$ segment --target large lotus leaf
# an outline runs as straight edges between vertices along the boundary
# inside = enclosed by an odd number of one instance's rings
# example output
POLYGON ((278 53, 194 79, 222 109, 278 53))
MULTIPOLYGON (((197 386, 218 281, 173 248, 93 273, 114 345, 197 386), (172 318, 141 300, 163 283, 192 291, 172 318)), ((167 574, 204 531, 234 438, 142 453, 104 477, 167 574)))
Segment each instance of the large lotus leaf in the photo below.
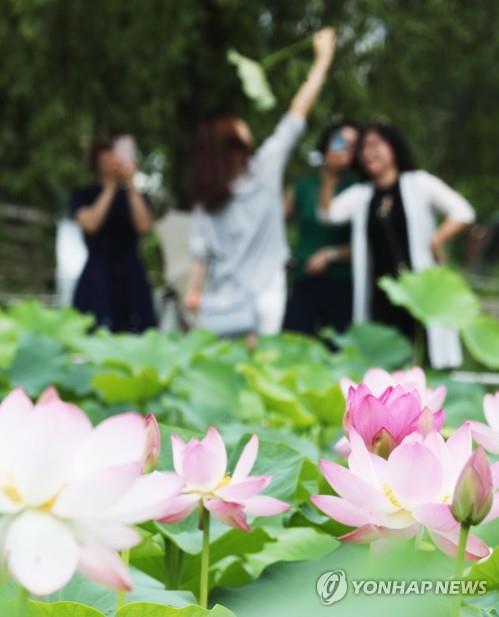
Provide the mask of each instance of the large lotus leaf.
POLYGON ((139 603, 126 606, 117 612, 116 617, 236 617, 234 613, 220 605, 216 605, 210 610, 204 609, 196 605, 188 606, 180 609, 155 605, 147 603, 139 603))
POLYGON ((323 422, 330 426, 341 425, 345 406, 344 398, 337 382, 332 379, 330 370, 321 365, 307 364, 300 364, 284 373, 279 381, 285 385, 292 388, 297 392, 307 409, 323 422))
POLYGON ((94 608, 75 602, 60 602, 47 604, 42 602, 30 601, 22 607, 15 601, 9 602, 0 602, 0 616, 5 617, 33 617, 105 617, 104 613, 94 608))
POLYGON ((256 107, 261 110, 269 110, 275 106, 276 100, 268 83, 264 69, 259 63, 244 56, 232 49, 228 51, 227 56, 228 61, 236 66, 239 77, 241 81, 244 93, 255 102, 256 107))
POLYGON ((469 323, 461 332, 462 336, 467 348, 474 358, 486 366, 491 369, 499 369, 499 321, 488 315, 480 315, 469 323))
POLYGON ((383 368, 387 370, 393 370, 399 368, 411 358, 412 347, 406 338, 395 329, 385 325, 373 323, 353 324, 346 333, 341 335, 332 333, 333 342, 343 351, 353 356, 359 356, 362 361, 362 366, 374 366, 383 368))
POLYGON ((312 426, 315 422, 315 418, 311 411, 306 407, 298 394, 291 389, 282 384, 278 383, 275 378, 275 374, 271 375, 265 368, 260 368, 249 365, 241 365, 239 369, 246 377, 250 386, 259 394, 268 412, 274 414, 282 419, 283 424, 293 426, 298 428, 312 426))
MULTIPOLYGON (((62 602, 77 601, 93 607, 106 615, 112 614, 116 603, 116 592, 110 589, 105 588, 77 574, 62 590, 44 599, 49 602, 62 602)), ((183 607, 195 602, 194 596, 188 592, 165 590, 164 585, 153 578, 138 570, 132 568, 131 571, 134 584, 134 590, 125 596, 125 603, 152 602, 160 606, 183 607)))
POLYGON ((90 390, 89 384, 91 373, 90 369, 85 365, 72 363, 63 346, 53 338, 32 333, 27 333, 22 336, 19 346, 10 367, 4 372, 13 387, 22 386, 30 396, 37 397, 47 386, 56 385, 62 392, 70 392, 85 396, 90 390))
POLYGON ((405 272, 396 280, 389 277, 384 277, 379 281, 379 285, 387 294, 392 303, 405 307, 415 317, 427 325, 438 324, 452 328, 462 329, 471 323, 479 314, 479 301, 466 282, 459 274, 445 267, 433 267, 418 273, 410 272, 405 272))
MULTIPOLYGON (((210 573, 210 588, 242 586, 258 579, 266 568, 278 562, 288 562, 320 559, 339 546, 339 542, 328 534, 310 527, 285 528, 268 526, 256 528, 250 533, 233 530, 229 531, 210 546, 210 553, 212 557, 210 573)), ((183 582, 184 587, 195 591, 199 585, 199 556, 188 556, 184 563, 186 577, 183 582)))
POLYGON ((260 424, 251 424, 234 422, 220 427, 220 430, 225 442, 229 448, 236 448, 233 461, 237 455, 238 457, 239 449, 244 443, 244 439, 248 439, 249 434, 258 434, 260 441, 274 441, 286 445, 299 453, 305 458, 309 458, 315 461, 319 459, 319 451, 316 444, 310 438, 307 434, 303 435, 299 435, 294 431, 280 428, 276 429, 269 428, 260 424))
MULTIPOLYGON (((463 606, 461 610, 460 617, 497 617, 499 614, 496 609, 499 605, 499 593, 498 589, 482 595, 467 596, 463 601, 463 606)), ((471 582, 473 586, 481 585, 480 581, 473 580, 471 582)))
MULTIPOLYGON (((273 542, 272 538, 265 530, 257 527, 248 533, 235 529, 225 528, 224 533, 210 542, 210 588, 217 586, 219 575, 234 564, 239 564, 243 556, 257 553, 263 550, 268 542, 273 542)), ((182 571, 182 588, 195 592, 199 589, 200 555, 186 555, 183 562, 182 571)), ((237 566, 231 573, 233 580, 232 584, 236 586, 246 584, 254 579, 249 572, 241 571, 237 566)), ((216 526, 216 522, 212 520, 212 525, 216 526)))
POLYGON ((155 397, 162 391, 164 387, 155 369, 150 367, 146 367, 132 375, 115 370, 95 374, 92 379, 91 384, 106 403, 120 403, 141 404, 155 397))
POLYGON ((251 423, 259 422, 265 419, 265 406, 259 394, 252 390, 248 389, 244 389, 239 392, 238 411, 239 420, 251 423))
MULTIPOLYGON (((220 362, 214 359, 197 359, 187 368, 181 371, 176 375, 171 384, 171 392, 177 399, 178 408, 186 425, 205 431, 210 425, 220 426, 230 418, 238 415, 239 393, 243 383, 242 378, 235 373, 233 365, 220 362)), ((175 401, 171 401, 171 406, 175 408, 175 401)))
MULTIPOLYGON (((202 549, 202 533, 199 529, 199 512, 195 511, 180 523, 172 524, 151 523, 166 539, 165 557, 151 556, 145 559, 133 557, 133 565, 159 581, 163 581, 169 577, 166 571, 166 566, 175 568, 177 549, 183 550, 182 565, 179 579, 178 571, 171 573, 177 579, 176 586, 197 594, 199 587, 200 554, 202 549), (168 559, 167 551, 171 551, 172 561, 168 559)), ((270 538, 262 530, 257 527, 251 532, 247 533, 232 529, 212 518, 210 526, 210 562, 212 566, 219 561, 231 556, 254 552, 258 552, 270 538)))
POLYGON ((264 527, 265 530, 273 540, 265 545, 264 550, 247 556, 246 561, 254 577, 258 578, 264 570, 270 565, 277 562, 295 562, 321 559, 330 553, 341 544, 334 538, 322 532, 310 527, 278 528, 264 527))
POLYGON ((40 602, 30 602, 27 617, 103 617, 105 614, 92 607, 75 602, 60 602, 48 604, 40 602))
POLYGON ((41 304, 35 300, 28 300, 14 305, 7 312, 23 332, 34 332, 52 337, 57 340, 67 345, 71 345, 72 341, 77 337, 84 335, 92 325, 94 321, 93 317, 88 315, 84 315, 69 307, 59 309, 49 308, 41 304))
POLYGON ((11 362, 16 350, 20 333, 20 327, 11 317, 7 316, 4 312, 0 311, 0 368, 4 368, 10 365, 11 362))
POLYGON ((456 596, 436 596, 432 594, 397 594, 391 595, 362 593, 355 593, 352 581, 366 579, 407 581, 429 579, 445 580, 452 575, 453 561, 438 551, 426 552, 415 552, 413 542, 402 542, 397 552, 382 553, 370 558, 368 546, 343 544, 321 558, 298 562, 274 564, 256 584, 241 588, 220 590, 213 593, 212 597, 235 612, 238 617, 253 617, 260 615, 295 617, 311 616, 316 617, 350 617, 359 615, 382 616, 402 615, 406 617, 419 617, 424 614, 435 616, 453 615, 452 609, 455 604, 456 596), (322 573, 343 570, 348 582, 348 594, 337 604, 326 606, 322 605, 317 593, 317 582, 322 573))
MULTIPOLYGON (((284 501, 293 503, 302 465, 306 458, 303 453, 289 442, 280 441, 270 436, 266 437, 264 432, 259 441, 259 449, 257 459, 251 473, 257 475, 270 476, 272 480, 270 486, 266 489, 266 493, 284 501)), ((242 450, 251 437, 251 432, 242 435, 236 448, 232 450, 229 460, 229 471, 233 470, 242 450)))
POLYGON ((146 368, 154 368, 162 382, 169 383, 179 363, 179 347, 178 343, 171 341, 169 337, 156 331, 149 331, 141 335, 122 334, 113 335, 105 331, 101 331, 94 336, 81 338, 75 342, 76 349, 89 361, 94 364, 125 369, 133 373, 139 373, 146 368))
POLYGON ((499 590, 499 547, 496 547, 489 557, 487 559, 473 564, 466 577, 473 580, 479 580, 486 581, 488 591, 495 590, 499 590))
POLYGON ((324 344, 316 339, 295 333, 287 332, 281 334, 260 338, 257 350, 254 357, 260 363, 270 363, 274 366, 285 368, 294 367, 297 365, 320 364, 326 367, 331 360, 331 354, 324 344))

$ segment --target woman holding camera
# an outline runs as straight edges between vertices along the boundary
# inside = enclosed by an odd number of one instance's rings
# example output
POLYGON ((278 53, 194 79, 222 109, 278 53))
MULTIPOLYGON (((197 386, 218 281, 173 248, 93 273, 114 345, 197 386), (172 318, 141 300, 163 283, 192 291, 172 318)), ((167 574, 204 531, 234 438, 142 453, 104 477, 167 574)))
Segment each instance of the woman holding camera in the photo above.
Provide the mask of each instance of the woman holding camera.
POLYGON ((345 120, 328 127, 322 136, 318 146, 323 162, 319 172, 300 177, 296 182, 293 191, 286 199, 286 215, 295 222, 297 236, 292 270, 293 288, 287 307, 284 329, 314 336, 324 327, 331 327, 342 333, 352 321, 351 231, 350 224, 334 226, 328 225, 318 220, 316 213, 319 196, 325 185, 329 186, 328 177, 330 170, 339 177, 335 190, 339 194, 359 179, 352 167, 358 135, 357 125, 351 121, 345 120))
POLYGON ((144 268, 138 254, 139 237, 150 230, 152 221, 151 204, 147 196, 140 193, 132 182, 137 168, 132 156, 126 156, 117 149, 113 141, 94 143, 91 149, 90 166, 96 177, 96 182, 73 193, 71 200, 71 212, 82 228, 88 250, 88 258, 76 288, 73 303, 80 311, 93 314, 97 325, 107 327, 114 332, 141 332, 156 324, 150 288, 144 268))

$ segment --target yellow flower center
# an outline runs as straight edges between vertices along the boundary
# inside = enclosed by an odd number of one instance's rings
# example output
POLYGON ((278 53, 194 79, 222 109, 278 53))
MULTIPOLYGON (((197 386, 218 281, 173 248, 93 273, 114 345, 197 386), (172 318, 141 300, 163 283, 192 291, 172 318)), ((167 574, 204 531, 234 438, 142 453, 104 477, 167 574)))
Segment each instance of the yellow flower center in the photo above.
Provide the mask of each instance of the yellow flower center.
MULTIPOLYGON (((2 492, 11 500, 14 505, 21 507, 30 507, 24 501, 20 493, 13 480, 10 480, 8 484, 1 488, 2 492)), ((52 509, 60 493, 57 493, 45 502, 37 506, 31 506, 31 509, 33 509, 44 512, 50 512, 52 509)))
POLYGON ((226 474, 221 481, 220 481, 215 490, 222 488, 226 486, 231 483, 231 478, 230 474, 226 474))
POLYGON ((204 497, 208 498, 213 499, 217 498, 216 491, 226 486, 231 483, 231 478, 230 474, 226 474, 219 482, 211 491, 203 491, 203 490, 187 488, 184 492, 187 493, 193 493, 199 495, 200 497, 204 497))
POLYGON ((9 485, 3 489, 3 491, 7 497, 9 497, 12 502, 17 505, 20 505, 22 502, 22 498, 17 489, 14 485, 9 485))
POLYGON ((396 498, 393 492, 393 491, 389 486, 389 485, 385 483, 382 487, 383 491, 385 495, 393 506, 401 510, 403 509, 401 505, 396 498))
POLYGON ((37 507, 37 510, 45 512, 50 512, 52 509, 57 499, 58 495, 55 495, 50 499, 46 502, 37 507))

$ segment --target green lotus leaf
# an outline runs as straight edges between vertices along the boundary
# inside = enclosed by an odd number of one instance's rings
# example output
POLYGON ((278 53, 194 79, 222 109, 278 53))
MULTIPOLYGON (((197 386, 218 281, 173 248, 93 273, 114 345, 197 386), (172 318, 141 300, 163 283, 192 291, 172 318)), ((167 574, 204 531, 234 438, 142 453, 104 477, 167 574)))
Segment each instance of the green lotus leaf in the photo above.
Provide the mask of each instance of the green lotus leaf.
POLYGON ((239 78, 241 80, 244 93, 253 101, 258 109, 265 111, 273 108, 277 102, 268 83, 264 68, 257 62, 244 56, 232 49, 228 51, 227 57, 228 61, 236 66, 239 78))
POLYGON ((478 299, 462 276, 446 267, 433 267, 417 273, 411 272, 405 272, 396 280, 390 277, 382 277, 378 284, 387 294, 392 303, 404 307, 417 319, 421 321, 426 325, 438 324, 452 328, 461 329, 465 327, 478 316, 480 308, 478 299))

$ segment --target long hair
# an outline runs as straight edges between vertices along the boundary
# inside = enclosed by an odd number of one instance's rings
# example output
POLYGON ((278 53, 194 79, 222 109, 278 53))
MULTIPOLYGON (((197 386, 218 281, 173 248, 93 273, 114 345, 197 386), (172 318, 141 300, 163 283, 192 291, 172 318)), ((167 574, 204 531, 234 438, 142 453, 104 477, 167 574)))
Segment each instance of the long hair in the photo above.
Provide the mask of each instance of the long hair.
POLYGON ((237 120, 234 116, 221 116, 205 122, 199 127, 192 154, 191 181, 192 196, 208 213, 214 213, 222 210, 232 195, 231 190, 231 184, 238 175, 246 169, 251 153, 251 147, 239 137, 236 126, 237 120))
POLYGON ((365 125, 361 130, 358 141, 356 158, 358 168, 365 179, 370 179, 369 175, 363 166, 360 156, 364 143, 366 137, 369 132, 375 132, 389 145, 393 152, 396 167, 400 173, 408 171, 412 171, 417 168, 410 148, 405 138, 397 128, 391 125, 380 122, 375 122, 365 125))

